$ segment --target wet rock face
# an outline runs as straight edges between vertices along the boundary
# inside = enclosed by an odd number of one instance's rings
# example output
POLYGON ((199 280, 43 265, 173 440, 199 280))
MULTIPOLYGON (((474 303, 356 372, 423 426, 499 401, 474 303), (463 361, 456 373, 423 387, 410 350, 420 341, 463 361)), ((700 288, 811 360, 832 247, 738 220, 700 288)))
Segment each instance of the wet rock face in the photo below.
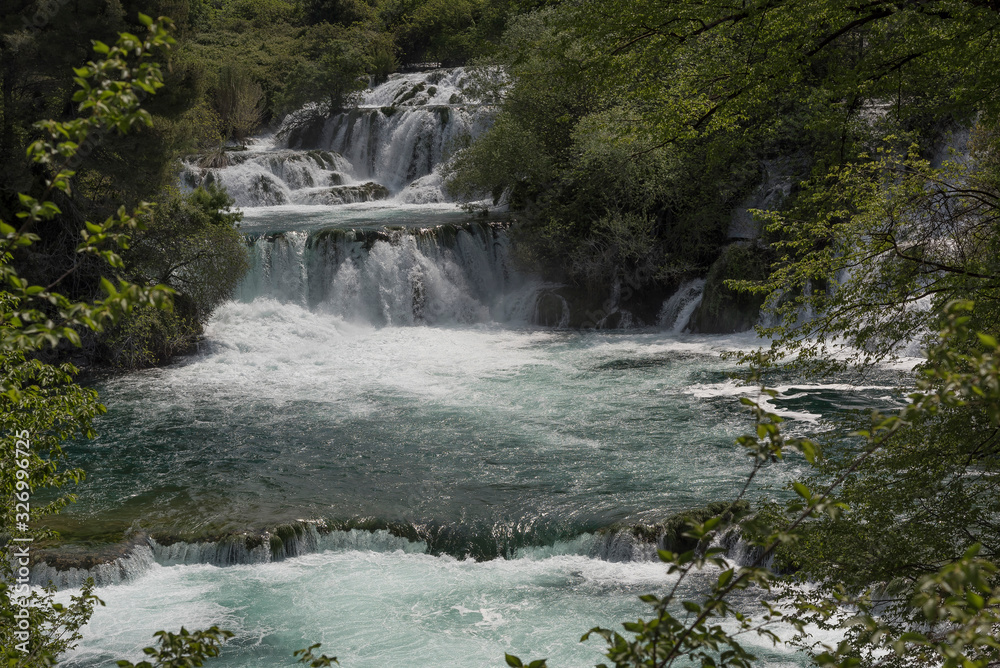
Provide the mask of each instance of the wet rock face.
POLYGON ((374 182, 369 182, 359 185, 336 185, 324 191, 309 193, 306 203, 311 204, 320 204, 333 205, 368 202, 386 199, 390 197, 391 193, 386 187, 374 182))
POLYGON ((554 292, 547 292, 540 295, 537 302, 535 314, 535 324, 547 327, 553 327, 564 326, 564 323, 568 317, 568 306, 565 299, 560 295, 554 292))
POLYGON ((759 319, 760 309, 764 301, 764 296, 735 291, 725 285, 726 280, 764 280, 769 274, 771 257, 767 250, 752 244, 735 243, 726 247, 711 268, 707 277, 701 303, 691 318, 690 330, 697 333, 733 333, 752 329, 759 319))
POLYGON ((316 113, 308 114, 302 114, 301 117, 287 123, 283 130, 282 138, 288 147, 313 147, 321 144, 327 115, 320 113, 317 109, 316 113))
POLYGON ((751 509, 749 502, 742 500, 734 502, 724 501, 710 503, 704 506, 677 513, 655 523, 648 524, 616 525, 598 533, 628 533, 640 543, 656 544, 660 549, 666 549, 675 552, 684 552, 698 547, 698 541, 686 535, 690 523, 703 523, 710 519, 720 516, 727 522, 737 520, 749 513, 751 509))
POLYGON ((763 173, 761 183, 733 210, 727 235, 729 239, 756 240, 761 236, 761 222, 750 212, 754 210, 775 211, 780 210, 784 203, 794 191, 796 183, 808 177, 810 162, 807 156, 803 154, 794 155, 762 161, 760 166, 763 173))
POLYGON ((114 543, 104 543, 96 545, 90 543, 76 544, 68 544, 47 549, 32 551, 32 565, 44 563, 56 570, 63 571, 74 569, 86 570, 105 564, 109 564, 130 554, 137 546, 145 545, 147 538, 145 534, 135 534, 127 539, 114 543))

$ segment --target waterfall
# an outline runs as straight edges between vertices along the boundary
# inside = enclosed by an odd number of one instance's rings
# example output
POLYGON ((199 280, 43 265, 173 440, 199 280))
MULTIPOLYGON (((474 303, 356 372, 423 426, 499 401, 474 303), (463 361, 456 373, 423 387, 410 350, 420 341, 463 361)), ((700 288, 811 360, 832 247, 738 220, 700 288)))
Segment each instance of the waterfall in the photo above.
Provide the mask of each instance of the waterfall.
POLYGON ((514 268, 506 226, 496 223, 467 223, 460 225, 447 224, 428 228, 330 228, 309 232, 286 232, 262 235, 251 241, 252 268, 238 290, 238 298, 247 302, 263 297, 327 312, 349 320, 384 326, 424 324, 471 324, 489 322, 511 322, 523 324, 534 322, 541 298, 551 286, 519 275, 514 268))
POLYGON ((131 582, 157 565, 164 566, 207 564, 218 566, 270 563, 322 551, 365 550, 379 552, 401 551, 423 553, 428 546, 393 534, 384 529, 371 531, 355 529, 331 531, 324 522, 299 521, 264 531, 226 535, 213 540, 191 541, 180 540, 167 536, 145 536, 130 547, 124 555, 92 565, 87 563, 66 567, 66 557, 57 557, 53 565, 41 560, 32 567, 30 580, 33 585, 55 584, 60 588, 79 587, 90 577, 99 587, 131 582))
POLYGON ((242 207, 271 206, 289 204, 320 204, 331 205, 372 201, 389 197, 389 190, 380 184, 369 182, 359 183, 352 175, 352 166, 340 155, 329 151, 315 150, 304 151, 282 150, 234 152, 225 154, 226 165, 221 167, 201 167, 198 156, 184 164, 182 184, 191 188, 215 183, 225 188, 237 205, 242 207))
POLYGON ((131 548, 128 554, 90 567, 62 567, 58 562, 51 565, 44 561, 37 563, 32 567, 30 579, 32 585, 43 585, 54 584, 60 589, 71 587, 79 587, 89 578, 93 578, 96 585, 101 586, 124 583, 132 580, 150 569, 157 562, 153 551, 148 545, 138 545, 131 548))
POLYGON ((256 207, 292 204, 333 205, 367 202, 394 196, 399 202, 419 204, 450 201, 443 191, 443 180, 438 170, 448 153, 484 131, 492 118, 487 108, 464 94, 468 76, 462 67, 448 70, 394 75, 385 83, 363 92, 351 109, 330 115, 321 105, 311 103, 286 117, 275 136, 259 142, 247 151, 229 151, 221 156, 196 156, 184 164, 183 184, 191 188, 215 182, 225 187, 240 207, 256 207))
POLYGON ((691 317, 700 304, 706 281, 702 279, 696 279, 685 282, 669 299, 664 302, 658 317, 658 325, 675 333, 682 333, 690 321, 691 317))
POLYGON ((70 565, 72 557, 57 557, 53 566, 42 560, 32 567, 30 579, 33 585, 55 584, 60 588, 79 587, 90 577, 99 586, 122 584, 133 581, 155 567, 206 564, 220 567, 274 563, 320 552, 364 551, 378 553, 401 552, 415 554, 449 555, 461 559, 470 557, 480 561, 499 559, 538 559, 559 555, 578 555, 613 563, 658 561, 656 550, 663 548, 662 537, 654 541, 639 539, 631 529, 615 528, 573 535, 531 522, 500 522, 471 527, 451 524, 389 522, 366 518, 347 522, 299 521, 260 531, 237 532, 208 539, 184 539, 168 535, 142 535, 120 556, 96 564, 84 563, 70 565))
MULTIPOLYGON (((344 156, 351 163, 356 178, 381 183, 395 193, 402 191, 413 181, 432 174, 450 146, 456 146, 458 141, 475 133, 479 111, 450 106, 425 106, 413 108, 355 109, 325 119, 318 147, 334 151, 344 156)), ((300 133, 289 133, 289 146, 300 148, 310 147, 307 139, 300 133)), ((437 201, 443 201, 444 196, 440 195, 437 201)))
MULTIPOLYGON (((477 101, 468 99, 465 92, 468 77, 463 67, 446 70, 394 75, 385 83, 362 94, 355 108, 326 117, 315 107, 287 118, 278 135, 291 148, 332 150, 342 155, 351 163, 356 178, 375 181, 398 193, 417 180, 431 175, 449 150, 464 140, 479 135, 489 123, 489 115, 477 101)), ((421 182, 414 192, 402 194, 405 201, 444 201, 440 190, 434 198, 426 190, 427 182, 421 182)))

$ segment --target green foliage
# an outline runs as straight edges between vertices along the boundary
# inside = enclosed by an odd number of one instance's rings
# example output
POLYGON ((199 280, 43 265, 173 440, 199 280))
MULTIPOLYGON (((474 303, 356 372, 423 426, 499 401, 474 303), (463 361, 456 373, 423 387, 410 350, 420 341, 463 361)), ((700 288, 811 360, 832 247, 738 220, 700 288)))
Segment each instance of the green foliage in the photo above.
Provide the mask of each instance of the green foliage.
POLYGON ((211 183, 207 188, 198 188, 184 196, 176 190, 167 191, 155 209, 144 217, 144 229, 137 233, 125 257, 127 271, 137 281, 170 286, 181 296, 197 319, 204 319, 219 305, 229 298, 249 267, 248 252, 239 230, 242 212, 230 210, 234 202, 224 190, 211 183))
MULTIPOLYGON (((936 310, 953 298, 974 297, 986 322, 993 318, 994 234, 989 231, 996 206, 994 140, 996 76, 998 13, 980 3, 957 0, 938 12, 921 3, 861 5, 839 0, 720 3, 591 1, 563 4, 546 14, 550 33, 565 35, 562 50, 552 54, 536 44, 533 48, 545 62, 578 62, 576 77, 598 91, 585 115, 604 133, 598 144, 629 147, 636 158, 661 148, 744 166, 752 181, 752 164, 764 156, 800 154, 811 164, 813 175, 788 212, 759 212, 769 222, 768 237, 779 249, 774 273, 769 281, 728 286, 769 296, 769 305, 783 316, 782 324, 766 333, 777 339, 770 356, 755 359, 776 362, 792 351, 803 361, 819 358, 828 363, 846 343, 854 354, 818 370, 851 362, 870 363, 891 356, 898 344, 927 329, 927 309, 915 304, 930 301, 936 310), (980 114, 972 163, 930 164, 927 153, 948 123, 967 123, 980 114), (615 114, 625 114, 629 122, 614 122, 615 114)), ((746 182, 721 169, 695 179, 720 193, 746 182)), ((512 69, 511 101, 539 75, 533 70, 512 69)), ((589 188, 568 193, 567 198, 585 200, 589 188)))
POLYGON ((769 278, 772 255, 769 248, 734 243, 724 248, 719 258, 712 265, 707 276, 700 307, 692 317, 691 327, 694 331, 706 333, 726 333, 751 330, 758 321, 760 309, 765 300, 763 296, 735 290, 728 286, 733 282, 743 286, 753 282, 761 283, 769 278))
POLYGON ((262 87, 252 79, 246 69, 234 64, 226 64, 220 70, 214 94, 215 109, 221 122, 221 129, 223 134, 234 141, 245 144, 246 139, 250 137, 259 126, 264 118, 264 93, 262 87))
POLYGON ((509 654, 505 654, 505 660, 508 666, 515 668, 546 668, 547 664, 545 659, 531 661, 529 664, 525 664, 517 657, 509 654))
POLYGON ((305 4, 305 12, 306 20, 311 24, 318 24, 322 23, 337 24, 346 27, 359 23, 373 22, 375 18, 375 10, 371 3, 360 0, 308 0, 305 4))
POLYGON ((769 307, 782 317, 782 323, 765 333, 779 338, 781 349, 774 345, 767 361, 774 362, 794 351, 804 359, 825 358, 849 346, 850 355, 839 355, 839 366, 849 363, 867 365, 896 356, 900 343, 926 335, 930 315, 955 298, 973 298, 982 304, 976 316, 984 328, 997 321, 997 276, 1000 238, 996 232, 995 215, 999 194, 992 136, 986 127, 978 126, 973 133, 977 144, 968 161, 948 160, 935 168, 912 147, 904 154, 888 142, 869 160, 837 168, 807 183, 789 211, 761 213, 775 238, 779 257, 768 282, 748 287, 769 296, 769 307), (800 317, 805 310, 820 316, 808 321, 800 317))
POLYGON ((630 130, 644 115, 629 93, 611 95, 605 82, 594 74, 595 47, 577 38, 565 8, 542 10, 512 21, 494 61, 503 67, 480 67, 477 91, 484 99, 498 101, 495 125, 450 163, 448 185, 454 194, 467 198, 491 197, 495 204, 505 199, 519 215, 518 238, 536 266, 554 278, 603 292, 618 280, 635 291, 671 289, 684 277, 709 267, 724 243, 732 205, 758 176, 757 164, 743 155, 750 149, 742 138, 697 138, 666 147, 657 145, 651 137, 634 136, 630 130))
MULTIPOLYGON (((193 100, 195 107, 202 105, 216 109, 214 92, 218 87, 221 70, 228 65, 236 64, 252 82, 260 86, 264 94, 263 105, 264 121, 272 120, 278 112, 280 99, 286 87, 289 73, 306 59, 303 44, 303 29, 296 21, 250 22, 235 23, 219 16, 204 28, 193 32, 182 42, 183 48, 177 55, 177 61, 197 72, 200 87, 193 100)), ((189 150, 199 148, 192 145, 189 150)))
POLYGON ((113 369, 125 371, 158 366, 169 363, 177 356, 193 351, 201 332, 201 326, 196 318, 178 313, 178 309, 167 311, 140 306, 113 327, 109 329, 99 338, 97 360, 113 369))
MULTIPOLYGON (((978 3, 958 0, 939 13, 920 3, 860 6, 844 1, 717 3, 592 1, 562 4, 512 21, 494 61, 504 66, 508 83, 494 87, 500 104, 496 127, 455 162, 454 190, 465 196, 507 196, 526 222, 525 241, 542 266, 559 267, 575 282, 598 266, 605 278, 635 263, 608 254, 599 234, 605 200, 633 202, 628 211, 610 213, 619 220, 648 220, 650 203, 656 223, 652 237, 635 237, 661 275, 674 278, 706 270, 724 245, 729 210, 759 175, 757 165, 765 157, 802 155, 815 174, 794 212, 771 220, 770 238, 786 245, 773 281, 729 287, 771 295, 771 305, 786 315, 778 346, 817 338, 819 343, 799 359, 823 354, 824 335, 835 339, 861 321, 861 332, 847 342, 875 361, 927 323, 911 304, 932 295, 938 307, 963 293, 945 285, 996 274, 984 259, 975 267, 958 266, 942 247, 929 251, 935 228, 953 238, 958 228, 978 258, 996 257, 980 233, 991 218, 993 191, 976 187, 963 191, 971 176, 917 165, 947 122, 966 122, 982 111, 981 123, 989 129, 995 116, 996 69, 986 64, 1000 58, 996 48, 997 12, 978 3), (923 226, 924 240, 900 237, 900 223, 891 232, 898 249, 884 242, 883 218, 903 223, 923 208, 935 208, 937 222, 923 226), (853 285, 890 286, 880 294, 833 290, 842 269, 860 268, 853 285), (624 182, 614 177, 627 174, 614 151, 632 163, 670 166, 624 182), (876 263, 859 261, 889 251, 898 255, 890 274, 876 263), (858 316, 861 308, 892 303, 873 318, 858 316), (942 283, 925 280, 935 269, 952 276, 942 283), (913 140, 921 142, 919 154, 899 156, 913 140), (811 324, 799 314, 837 314, 811 324), (851 208, 867 206, 871 215, 865 224, 851 208), (936 192, 920 193, 918 183, 937 182, 936 192), (906 172, 905 182, 893 185, 893 179, 906 172), (879 149, 898 163, 887 165, 879 149), (921 257, 905 250, 917 246, 921 257), (959 214, 948 223, 948 210, 959 214)), ((984 313, 995 296, 975 293, 984 313)))
MULTIPOLYGON (((48 286, 34 285, 21 278, 12 263, 11 251, 29 246, 40 238, 29 229, 61 214, 59 207, 45 197, 53 193, 70 194, 70 180, 76 172, 71 167, 82 144, 92 135, 116 130, 125 133, 138 124, 151 124, 151 117, 140 105, 140 94, 152 94, 163 85, 159 67, 149 60, 153 53, 172 44, 167 24, 142 17, 150 32, 143 40, 125 32, 113 47, 95 41, 94 51, 104 57, 75 70, 78 90, 74 97, 83 116, 66 122, 42 121, 36 125, 48 137, 33 142, 28 150, 35 163, 47 173, 47 186, 41 197, 19 194, 22 210, 16 214, 21 223, 20 229, 0 221, 0 280, 8 297, 7 306, 0 314, 0 350, 15 352, 36 349, 46 344, 55 346, 63 337, 79 346, 80 338, 74 327, 87 327, 97 332, 139 303, 160 307, 167 303, 170 291, 162 286, 145 287, 120 280, 117 285, 104 278, 100 283, 107 297, 94 303, 76 302, 52 290, 59 280, 48 286), (130 58, 139 60, 134 66, 130 58)), ((117 250, 128 245, 129 231, 139 227, 139 217, 150 208, 144 203, 135 214, 128 214, 122 206, 116 215, 99 224, 87 222, 75 251, 80 255, 98 257, 112 269, 121 270, 124 264, 117 250)), ((4 390, 16 393, 17 389, 5 384, 4 390)))
POLYGON ((865 135, 875 104, 889 113, 886 122, 913 129, 926 114, 968 113, 968 104, 993 104, 981 95, 995 86, 997 52, 992 43, 999 23, 995 10, 976 2, 950 1, 945 12, 921 3, 862 5, 842 0, 722 2, 708 5, 697 2, 607 2, 594 0, 567 9, 579 36, 597 49, 594 65, 603 71, 608 84, 629 92, 644 110, 644 125, 635 127, 636 134, 654 133, 661 141, 741 128, 750 123, 762 132, 770 130, 759 121, 773 117, 792 104, 809 115, 808 128, 828 141, 830 158, 849 158, 852 144, 865 135))
POLYGON ((219 17, 223 23, 228 23, 231 28, 237 31, 244 31, 248 29, 248 24, 257 29, 267 29, 276 23, 293 21, 298 18, 299 9, 296 3, 285 0, 233 0, 222 5, 219 17))
POLYGON ((201 102, 190 110, 185 116, 184 121, 190 133, 189 145, 201 151, 213 151, 224 154, 225 135, 224 130, 224 122, 216 110, 206 102, 201 102))
MULTIPOLYGON (((96 392, 76 385, 72 379, 78 371, 70 364, 56 366, 44 364, 35 359, 27 359, 23 351, 5 352, 0 359, 0 376, 9 390, 0 396, 0 431, 13 441, 5 449, 3 476, 0 480, 0 493, 5 502, 0 512, 0 536, 11 536, 17 523, 28 519, 16 517, 22 512, 13 501, 16 495, 27 490, 34 492, 47 488, 58 488, 82 480, 83 472, 79 469, 66 469, 62 441, 78 436, 93 437, 92 418, 105 412, 105 407, 98 403, 96 392), (26 473, 20 474, 14 470, 15 459, 28 465, 18 468, 26 473), (21 448, 12 447, 17 440, 29 444, 21 448), (21 449, 25 454, 15 458, 14 449, 21 449), (26 432, 30 437, 14 437, 26 432)), ((30 519, 36 521, 59 510, 74 499, 67 495, 43 505, 35 503, 31 507, 30 519)))
POLYGON ((481 14, 486 3, 478 0, 387 0, 379 10, 384 20, 392 32, 407 62, 440 62, 448 67, 464 62, 477 51, 475 26, 477 17, 481 14))
POLYGON ((176 190, 165 191, 162 201, 143 220, 144 228, 136 234, 124 258, 127 275, 137 283, 166 285, 175 291, 172 311, 140 306, 98 337, 98 360, 118 369, 138 369, 167 363, 176 355, 189 352, 197 342, 203 323, 215 308, 230 297, 249 267, 248 251, 239 230, 240 212, 231 212, 232 199, 214 184, 183 195, 176 190))
MULTIPOLYGON (((79 594, 73 595, 68 604, 54 602, 55 587, 35 588, 28 594, 19 589, 22 585, 11 586, 4 580, 0 580, 0 658, 8 668, 32 668, 56 665, 59 656, 73 647, 82 637, 80 631, 89 619, 96 604, 103 605, 102 601, 93 594, 94 582, 88 579, 83 585, 79 594), (27 640, 18 634, 23 620, 34 631, 27 640), (25 603, 25 607, 10 605, 11 596, 18 597, 25 603)), ((9 576, 10 570, 4 576, 9 576)))
POLYGON ((725 524, 730 525, 743 518, 750 511, 750 504, 744 500, 739 500, 734 502, 714 502, 702 507, 674 515, 661 525, 657 527, 658 533, 662 533, 662 539, 664 548, 672 552, 682 553, 699 548, 699 544, 686 534, 691 524, 701 524, 713 518, 720 517, 725 524))
POLYGON ((312 651, 318 649, 322 644, 316 643, 305 649, 296 650, 293 655, 298 658, 297 663, 301 663, 314 668, 327 668, 334 664, 339 665, 339 661, 334 657, 328 657, 325 653, 317 658, 312 651))
POLYGON ((222 643, 233 636, 232 632, 213 626, 208 629, 191 632, 182 627, 179 633, 160 631, 153 635, 159 639, 157 647, 148 647, 143 650, 151 659, 134 664, 125 660, 118 661, 116 665, 122 668, 189 668, 203 666, 205 660, 219 655, 222 643))
POLYGON ((289 83, 281 99, 281 109, 288 111, 294 110, 306 102, 324 102, 328 113, 341 110, 350 102, 354 94, 367 87, 369 74, 373 71, 378 60, 378 74, 384 77, 387 66, 384 56, 392 50, 384 36, 358 24, 349 28, 322 24, 309 30, 305 50, 307 59, 299 63, 288 77, 289 83))
MULTIPOLYGON (((4 288, 0 294, 0 417, 0 434, 5 442, 0 462, 0 581, 0 632, 5 662, 9 667, 53 665, 59 654, 73 647, 98 600, 89 581, 67 606, 53 601, 54 587, 31 590, 28 586, 29 551, 25 550, 34 540, 52 535, 39 522, 74 499, 70 494, 39 505, 33 495, 82 480, 81 470, 67 467, 61 442, 76 436, 92 437, 91 420, 106 409, 97 402, 97 394, 72 382, 76 369, 70 365, 51 366, 28 356, 47 344, 55 347, 63 338, 79 346, 81 338, 74 327, 88 327, 96 331, 113 324, 139 304, 169 307, 170 289, 104 281, 105 299, 95 303, 75 301, 52 291, 54 285, 36 287, 20 277, 12 262, 11 250, 28 248, 39 239, 29 229, 60 214, 59 206, 45 198, 53 193, 69 194, 74 160, 89 136, 114 130, 125 133, 136 125, 150 122, 150 116, 140 105, 140 95, 155 93, 162 83, 159 67, 149 59, 154 53, 172 46, 168 21, 138 16, 148 33, 142 39, 124 32, 113 47, 96 41, 93 50, 103 57, 75 70, 78 90, 74 97, 83 116, 67 122, 43 121, 36 126, 47 136, 32 143, 28 155, 47 173, 47 186, 40 198, 20 193, 20 230, 1 222, 0 273, 4 288)), ((117 250, 127 247, 128 231, 140 227, 137 214, 126 214, 123 206, 117 216, 100 225, 87 222, 77 252, 82 256, 94 256, 116 270, 124 267, 117 250)))

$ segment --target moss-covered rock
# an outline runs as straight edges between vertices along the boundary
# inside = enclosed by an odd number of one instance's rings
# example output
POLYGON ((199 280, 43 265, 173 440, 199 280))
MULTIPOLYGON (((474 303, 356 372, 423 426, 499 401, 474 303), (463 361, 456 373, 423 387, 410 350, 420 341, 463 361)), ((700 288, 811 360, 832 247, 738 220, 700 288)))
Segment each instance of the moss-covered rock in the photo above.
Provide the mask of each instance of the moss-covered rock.
POLYGON ((627 530, 640 542, 655 544, 664 549, 679 553, 692 550, 698 547, 697 541, 685 535, 691 523, 703 523, 710 519, 721 515, 726 522, 737 520, 746 515, 750 510, 750 504, 744 500, 734 502, 726 501, 710 503, 704 506, 674 514, 662 521, 650 524, 638 524, 625 527, 617 526, 611 527, 604 531, 615 532, 627 530))
POLYGON ((769 273, 772 256, 768 249, 752 244, 737 242, 724 248, 720 256, 712 265, 707 277, 701 303, 691 318, 690 327, 692 331, 702 333, 731 333, 752 329, 758 320, 760 309, 764 301, 764 296, 735 291, 725 285, 728 280, 749 280, 758 281, 766 279, 769 273))

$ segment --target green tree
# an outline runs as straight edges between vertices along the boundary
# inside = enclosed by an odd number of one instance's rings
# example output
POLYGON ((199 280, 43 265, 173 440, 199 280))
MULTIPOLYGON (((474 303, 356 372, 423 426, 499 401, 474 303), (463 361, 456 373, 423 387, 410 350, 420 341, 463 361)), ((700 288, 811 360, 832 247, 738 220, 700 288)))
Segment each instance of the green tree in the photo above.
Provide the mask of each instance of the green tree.
POLYGON ((257 130, 264 118, 264 93, 260 84, 253 80, 245 69, 233 64, 226 64, 220 69, 214 95, 216 110, 220 118, 223 132, 232 140, 244 146, 247 139, 257 130))
POLYGON ((613 93, 594 72, 595 47, 579 39, 562 5, 519 17, 511 23, 492 65, 479 67, 477 93, 495 105, 495 121, 490 130, 454 157, 449 167, 448 187, 458 196, 474 199, 490 196, 495 204, 505 199, 520 221, 516 232, 530 262, 554 280, 569 283, 575 299, 571 311, 582 314, 597 308, 612 294, 614 285, 626 286, 633 303, 626 304, 647 323, 654 322, 661 303, 683 278, 706 271, 725 243, 731 208, 760 174, 755 162, 740 158, 754 149, 754 142, 744 137, 693 137, 664 148, 652 136, 623 138, 644 111, 626 92, 613 93))
POLYGON ((347 106, 355 94, 367 87, 369 74, 372 70, 373 49, 381 49, 383 44, 369 29, 359 26, 347 28, 322 24, 309 31, 307 51, 308 59, 298 65, 290 75, 281 106, 286 111, 294 110, 306 102, 324 102, 328 114, 335 112, 347 106))
POLYGON ((463 63, 476 52, 474 25, 485 3, 478 0, 424 0, 417 2, 405 0, 394 2, 390 0, 382 11, 384 16, 394 16, 390 26, 407 62, 440 62, 444 65, 451 66, 463 63))
MULTIPOLYGON (((23 351, 0 353, 0 374, 6 390, 0 397, 0 431, 4 436, 4 450, 0 465, 0 494, 4 500, 0 517, 0 642, 5 664, 21 667, 46 665, 80 639, 79 630, 87 621, 98 600, 93 595, 93 583, 87 583, 68 605, 62 606, 53 602, 54 588, 29 593, 27 583, 29 549, 33 539, 46 537, 48 532, 38 529, 39 522, 73 500, 73 495, 66 495, 46 504, 33 503, 32 495, 82 481, 83 471, 66 467, 61 443, 69 438, 92 435, 91 420, 106 410, 98 402, 96 392, 81 387, 73 381, 76 369, 70 365, 54 366, 28 359, 23 351), (33 529, 24 528, 30 518, 33 529), (31 540, 16 542, 14 538, 31 540)), ((0 294, 0 305, 5 310, 13 307, 8 294, 0 294)))
POLYGON ((322 23, 337 24, 348 27, 358 23, 369 23, 375 19, 375 9, 372 4, 363 0, 308 0, 305 4, 305 13, 306 21, 311 24, 318 24, 322 23))
POLYGON ((226 192, 213 184, 206 189, 199 188, 185 196, 175 190, 166 192, 157 205, 144 219, 144 227, 134 235, 130 246, 123 256, 128 277, 137 283, 166 285, 175 291, 172 311, 141 307, 105 331, 99 338, 100 359, 119 369, 137 369, 167 363, 176 355, 190 351, 194 346, 205 322, 215 308, 231 297, 238 284, 250 266, 246 244, 239 230, 242 213, 229 211, 233 201, 226 192))
MULTIPOLYGON (((995 348, 998 248, 995 128, 997 11, 989 4, 973 2, 922 3, 762 2, 743 3, 571 2, 524 19, 509 30, 506 41, 523 46, 500 58, 509 80, 495 87, 500 104, 495 128, 455 160, 454 185, 467 195, 506 194, 523 220, 531 248, 567 268, 586 260, 623 264, 601 237, 631 238, 620 226, 607 226, 601 206, 616 199, 604 188, 629 168, 594 169, 616 153, 636 166, 655 157, 672 167, 639 180, 656 197, 621 197, 637 204, 652 200, 655 221, 690 221, 668 184, 677 174, 682 185, 700 181, 725 211, 754 179, 761 158, 800 155, 790 178, 805 181, 778 212, 760 212, 765 234, 746 250, 765 259, 764 276, 719 275, 719 284, 765 299, 782 320, 765 332, 775 338, 771 348, 743 356, 759 369, 790 363, 818 372, 870 366, 898 355, 901 344, 932 344, 937 315, 954 299, 973 298, 978 309, 958 316, 986 339, 949 330, 948 347, 936 349, 939 390, 963 374, 964 389, 937 409, 906 413, 884 441, 835 439, 813 483, 838 481, 838 510, 826 518, 809 517, 778 551, 779 562, 821 585, 802 606, 803 621, 811 604, 825 615, 840 603, 880 595, 884 617, 859 624, 845 653, 876 662, 880 650, 901 648, 903 664, 931 651, 955 661, 945 617, 960 627, 973 618, 986 629, 997 620, 990 561, 996 556, 996 402, 991 368, 980 347, 995 348), (976 120, 968 159, 932 160, 947 127, 976 120), (717 161, 726 167, 699 179, 679 165, 717 161), (921 606, 932 598, 947 609, 952 591, 969 597, 946 612, 921 606), (585 106, 547 106, 570 88, 585 106), (578 201, 599 215, 563 216, 578 201), (956 585, 960 573, 977 583, 972 592, 956 585), (932 622, 939 625, 923 637, 905 635, 932 622), (584 166, 600 179, 578 179, 584 166), (982 371, 982 388, 970 379, 982 371)), ((665 665, 683 655, 709 663, 700 653, 713 629, 678 626, 659 615, 631 642, 609 636, 617 665, 665 665), (655 653, 656 636, 671 644, 664 654, 655 653), (683 643, 701 633, 697 647, 683 643)), ((655 236, 638 238, 639 257, 656 255, 655 236)), ((735 255, 718 235, 706 255, 735 255)), ((985 666, 993 655, 985 643, 969 660, 985 666)), ((628 211, 631 221, 642 222, 642 204, 628 211)), ((725 214, 707 229, 724 234, 725 214)), ((730 645, 732 662, 746 659, 730 645)), ((689 201, 713 201, 699 191, 689 201)))

